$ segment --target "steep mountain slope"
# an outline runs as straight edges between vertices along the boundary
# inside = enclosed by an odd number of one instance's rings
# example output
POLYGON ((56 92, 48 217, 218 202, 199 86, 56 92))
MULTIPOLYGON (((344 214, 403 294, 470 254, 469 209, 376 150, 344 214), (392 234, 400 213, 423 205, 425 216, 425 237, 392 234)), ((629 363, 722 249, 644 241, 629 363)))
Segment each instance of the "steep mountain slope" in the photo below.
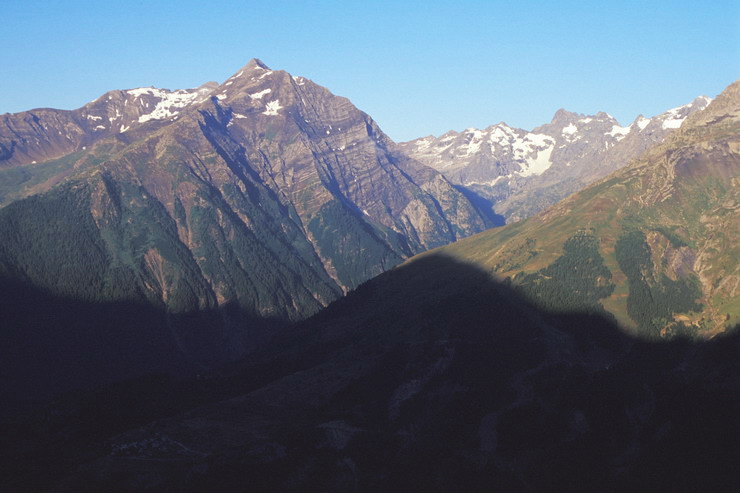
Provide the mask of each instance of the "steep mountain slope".
MULTIPOLYGON (((20 288, 36 293, 38 303, 49 297, 89 303, 131 303, 159 309, 172 347, 176 348, 180 359, 210 366, 244 353, 270 327, 305 318, 353 287, 423 250, 439 246, 484 229, 485 222, 469 201, 438 173, 390 150, 392 143, 369 117, 344 100, 306 79, 270 69, 254 60, 219 87, 200 90, 168 93, 150 88, 111 93, 79 111, 7 116, 16 135, 23 135, 21 121, 40 136, 2 142, 6 149, 13 149, 5 167, 14 173, 51 165, 50 177, 38 186, 49 191, 12 202, 0 210, 0 281, 8 293, 20 288), (81 126, 99 107, 122 116, 111 123, 116 134, 82 146, 96 130, 81 126), (48 137, 47 122, 66 119, 77 123, 64 145, 48 137), (32 158, 51 157, 72 150, 77 151, 51 162, 20 164, 32 158)), ((58 327, 50 318, 30 332, 26 322, 34 304, 32 299, 24 305, 3 308, 20 325, 4 328, 5 348, 21 367, 7 366, 8 375, 23 374, 24 356, 53 333, 75 334, 75 326, 58 327)), ((130 322, 107 317, 100 322, 111 334, 99 343, 115 348, 130 322)), ((135 355, 152 355, 143 338, 130 359, 131 369, 153 367, 169 358, 137 362, 135 355)), ((29 388, 28 382, 4 376, 5 384, 29 388)), ((74 347, 60 357, 74 367, 74 347)))
POLYGON ((711 100, 700 96, 691 103, 668 111, 650 119, 640 116, 629 126, 622 128, 613 117, 604 112, 589 116, 559 110, 550 123, 536 128, 530 132, 510 127, 503 122, 481 130, 471 128, 459 133, 452 131, 437 138, 431 136, 399 144, 400 148, 409 155, 440 171, 454 183, 471 191, 490 201, 496 213, 505 217, 508 223, 529 217, 621 167, 652 146, 662 142, 671 131, 680 127, 687 116, 706 107, 711 100))
POLYGON ((547 308, 600 310, 602 306, 615 315, 622 324, 650 337, 659 337, 677 333, 710 336, 740 321, 740 273, 738 264, 740 239, 740 83, 734 83, 703 111, 695 113, 661 145, 652 149, 626 167, 533 218, 501 229, 489 231, 444 249, 447 254, 484 266, 503 278, 508 278, 534 301, 547 308))
MULTIPOLYGON (((372 280, 284 335, 273 353, 250 361, 232 382, 245 390, 231 398, 212 402, 165 419, 80 444, 73 460, 51 456, 50 464, 63 464, 62 480, 49 478, 56 491, 131 489, 191 491, 238 489, 248 484, 251 491, 638 491, 730 491, 739 479, 733 453, 737 451, 739 335, 693 345, 685 341, 642 343, 625 336, 608 320, 596 315, 559 314, 538 309, 475 266, 432 252, 372 280)), ((55 409, 62 415, 69 404, 55 409)))
POLYGON ((51 179, 46 188, 68 174, 68 162, 78 156, 74 155, 60 164, 52 161, 85 150, 93 143, 108 137, 125 132, 134 126, 149 121, 167 122, 185 108, 205 101, 212 90, 219 85, 213 81, 195 89, 172 91, 154 88, 140 88, 123 91, 110 91, 79 109, 70 111, 45 108, 0 116, 0 204, 7 203, 11 197, 4 197, 5 193, 10 192, 17 198, 35 190, 25 190, 29 185, 42 183, 41 178, 51 179))

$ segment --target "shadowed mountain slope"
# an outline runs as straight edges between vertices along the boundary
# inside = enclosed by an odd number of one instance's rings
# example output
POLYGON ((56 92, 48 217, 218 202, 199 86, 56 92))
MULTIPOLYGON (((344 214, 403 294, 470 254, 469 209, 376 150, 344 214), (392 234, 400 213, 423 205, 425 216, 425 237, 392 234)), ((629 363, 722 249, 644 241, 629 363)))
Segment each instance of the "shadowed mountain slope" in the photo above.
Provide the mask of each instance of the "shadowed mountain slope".
MULTIPOLYGON (((102 433, 80 440, 76 455, 52 481, 59 491, 125 490, 136 489, 194 491, 237 488, 248 483, 252 491, 364 491, 418 489, 440 491, 499 489, 507 491, 691 491, 698 489, 728 492, 739 479, 732 456, 737 451, 738 435, 734 417, 740 408, 738 371, 740 348, 737 333, 708 342, 643 342, 624 335, 607 317, 577 312, 552 313, 537 308, 479 268, 433 253, 371 280, 314 317, 288 331, 273 350, 246 361, 230 385, 242 385, 242 394, 120 433, 121 425, 110 428, 115 437, 102 433)), ((194 404, 181 396, 185 408, 194 404)))

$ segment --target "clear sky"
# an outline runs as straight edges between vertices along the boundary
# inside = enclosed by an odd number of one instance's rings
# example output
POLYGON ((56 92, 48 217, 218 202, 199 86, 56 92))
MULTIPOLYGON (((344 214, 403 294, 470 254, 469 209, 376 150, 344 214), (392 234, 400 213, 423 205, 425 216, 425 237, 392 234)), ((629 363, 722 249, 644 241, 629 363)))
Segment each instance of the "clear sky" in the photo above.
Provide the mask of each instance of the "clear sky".
POLYGON ((474 126, 483 127, 502 121, 525 130, 550 121, 558 107, 581 113, 609 112, 625 125, 641 113, 649 117, 701 95, 715 96, 740 75, 740 4, 737 0, 643 1, 375 1, 261 1, 0 0, 0 114, 40 107, 74 109, 110 90, 152 85, 172 89, 194 87, 212 79, 221 83, 252 58, 259 58, 272 68, 307 77, 350 100, 377 120, 386 133, 398 141, 474 126))

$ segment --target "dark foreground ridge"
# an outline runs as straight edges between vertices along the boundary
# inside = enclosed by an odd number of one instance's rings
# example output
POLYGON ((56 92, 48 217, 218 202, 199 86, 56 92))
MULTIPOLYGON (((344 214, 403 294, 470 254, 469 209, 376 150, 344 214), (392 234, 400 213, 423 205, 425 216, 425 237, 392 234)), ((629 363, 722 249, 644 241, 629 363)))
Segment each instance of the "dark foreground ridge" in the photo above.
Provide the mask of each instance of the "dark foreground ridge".
POLYGON ((276 317, 260 317, 232 303, 215 309, 176 313, 169 312, 164 306, 157 306, 139 299, 108 301, 87 301, 51 294, 46 290, 15 280, 0 277, 1 321, 0 340, 0 392, 6 397, 0 405, 0 415, 7 415, 56 396, 63 392, 90 389, 150 374, 165 374, 180 377, 192 377, 217 373, 239 355, 255 350, 265 343, 270 334, 289 325, 289 321, 276 317), (249 347, 230 340, 230 333, 236 325, 248 327, 249 347))
POLYGON ((740 336, 737 330, 709 341, 676 340, 659 342, 638 341, 621 332, 608 316, 598 312, 554 313, 538 309, 476 267, 431 253, 369 281, 307 321, 286 329, 272 345, 231 368, 227 376, 196 380, 178 380, 154 376, 57 399, 38 411, 4 421, 2 461, 7 468, 0 489, 15 491, 275 491, 734 491, 740 483, 736 460, 740 439, 737 418, 740 406, 740 336))

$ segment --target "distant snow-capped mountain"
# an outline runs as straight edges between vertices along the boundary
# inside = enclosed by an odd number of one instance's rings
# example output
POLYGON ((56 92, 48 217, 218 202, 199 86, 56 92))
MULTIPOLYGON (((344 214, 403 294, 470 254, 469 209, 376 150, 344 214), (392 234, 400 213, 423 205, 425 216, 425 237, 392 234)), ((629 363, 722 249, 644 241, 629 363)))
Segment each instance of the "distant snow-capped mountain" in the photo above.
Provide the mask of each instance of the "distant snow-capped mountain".
POLYGON ((679 127, 688 115, 705 108, 712 99, 702 95, 690 103, 667 111, 652 118, 638 117, 629 126, 621 126, 615 117, 601 111, 595 115, 585 115, 569 112, 563 109, 557 111, 551 122, 529 131, 512 127, 502 122, 481 130, 469 128, 461 132, 450 131, 439 137, 430 136, 399 144, 402 151, 445 174, 450 180, 494 203, 493 209, 510 221, 523 219, 551 205, 573 192, 619 168, 651 146, 663 141, 670 132, 679 127))

